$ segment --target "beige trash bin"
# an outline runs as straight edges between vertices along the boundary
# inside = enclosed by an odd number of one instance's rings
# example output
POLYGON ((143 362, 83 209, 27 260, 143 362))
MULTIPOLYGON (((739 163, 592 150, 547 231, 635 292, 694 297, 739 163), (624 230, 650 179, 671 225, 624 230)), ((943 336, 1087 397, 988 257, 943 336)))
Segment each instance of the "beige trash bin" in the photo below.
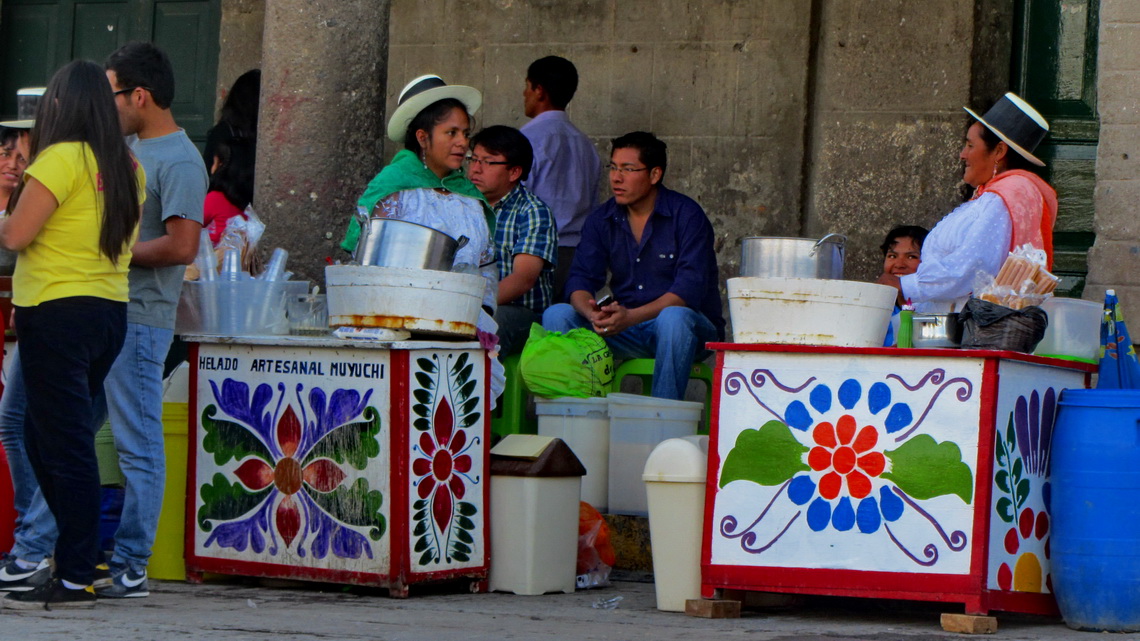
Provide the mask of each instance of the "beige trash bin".
POLYGON ((521 595, 539 595, 551 592, 574 593, 576 586, 576 571, 581 480, 585 469, 568 446, 560 439, 545 436, 516 434, 507 436, 491 450, 490 520, 491 552, 489 583, 490 590, 511 592, 521 595))
POLYGON ((700 561, 706 482, 708 436, 688 436, 662 441, 651 453, 644 467, 643 479, 646 485, 657 608, 664 611, 685 611, 685 600, 701 598, 700 561))

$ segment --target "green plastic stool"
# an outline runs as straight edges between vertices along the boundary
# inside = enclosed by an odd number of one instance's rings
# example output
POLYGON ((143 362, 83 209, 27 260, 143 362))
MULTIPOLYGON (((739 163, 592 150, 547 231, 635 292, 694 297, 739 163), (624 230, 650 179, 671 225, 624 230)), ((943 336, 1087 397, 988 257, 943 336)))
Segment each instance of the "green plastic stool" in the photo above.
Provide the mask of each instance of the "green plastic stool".
POLYGON ((491 415, 491 427, 493 435, 503 437, 509 434, 537 434, 537 421, 529 417, 527 413, 528 392, 521 378, 519 367, 521 355, 517 354, 502 359, 506 378, 504 390, 496 408, 491 415))
MULTIPOLYGON (((632 359, 622 362, 617 368, 613 383, 612 390, 620 393, 622 379, 627 376, 633 376, 642 380, 642 395, 648 396, 651 392, 655 359, 632 359)), ((689 378, 704 381, 706 388, 706 395, 702 421, 698 431, 699 434, 707 434, 709 429, 713 386, 713 369, 701 361, 693 365, 690 371, 689 378)))

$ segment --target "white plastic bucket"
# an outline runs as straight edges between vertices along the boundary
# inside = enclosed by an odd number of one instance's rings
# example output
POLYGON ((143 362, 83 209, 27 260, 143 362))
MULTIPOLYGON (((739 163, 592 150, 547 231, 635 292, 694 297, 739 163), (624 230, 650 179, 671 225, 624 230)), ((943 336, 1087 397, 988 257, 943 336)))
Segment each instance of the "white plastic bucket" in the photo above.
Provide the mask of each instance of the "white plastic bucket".
POLYGON ((581 500, 587 502, 600 512, 606 512, 608 508, 608 474, 610 446, 610 424, 607 398, 586 398, 565 397, 554 399, 535 398, 538 435, 560 438, 568 445, 588 472, 582 479, 581 500))
POLYGON ((728 279, 727 286, 734 341, 740 343, 765 343, 865 347, 881 347, 897 293, 896 289, 883 285, 851 281, 790 278, 759 278, 741 277, 728 279))
POLYGON ((646 462, 656 445, 668 439, 695 435, 703 412, 703 403, 679 401, 619 393, 613 393, 606 397, 609 402, 610 430, 608 507, 611 514, 647 515, 648 509, 644 482, 642 476, 646 462))
POLYGON ((352 265, 332 265, 326 267, 328 319, 330 327, 375 327, 449 336, 473 337, 481 305, 485 282, 483 277, 469 274, 415 269, 352 265))

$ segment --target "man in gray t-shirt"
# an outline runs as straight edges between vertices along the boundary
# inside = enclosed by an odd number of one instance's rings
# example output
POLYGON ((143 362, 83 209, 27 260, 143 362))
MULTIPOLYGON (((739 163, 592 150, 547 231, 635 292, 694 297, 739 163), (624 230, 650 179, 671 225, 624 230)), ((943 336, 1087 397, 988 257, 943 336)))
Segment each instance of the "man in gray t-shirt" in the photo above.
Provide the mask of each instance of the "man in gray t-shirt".
POLYGON ((172 117, 170 108, 174 95, 174 74, 166 54, 150 43, 136 42, 123 46, 109 57, 105 65, 119 113, 124 135, 136 137, 130 147, 147 174, 146 199, 129 274, 130 294, 127 335, 123 348, 104 383, 108 411, 126 487, 123 511, 111 561, 94 586, 100 598, 143 597, 148 595, 146 571, 162 505, 165 476, 164 441, 162 423, 162 367, 173 336, 176 308, 186 265, 195 258, 203 220, 203 205, 208 181, 201 155, 172 117))

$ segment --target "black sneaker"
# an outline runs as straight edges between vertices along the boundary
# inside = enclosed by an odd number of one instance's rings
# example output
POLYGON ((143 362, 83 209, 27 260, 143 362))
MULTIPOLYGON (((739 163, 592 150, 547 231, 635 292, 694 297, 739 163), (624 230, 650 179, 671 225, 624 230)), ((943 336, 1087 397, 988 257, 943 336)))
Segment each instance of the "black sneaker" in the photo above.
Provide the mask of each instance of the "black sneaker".
POLYGON ((18 592, 29 591, 48 582, 51 577, 50 563, 46 558, 32 569, 21 568, 16 562, 16 557, 7 554, 0 564, 0 592, 18 592))
POLYGON ((93 583, 96 588, 106 585, 110 585, 113 578, 117 573, 122 571, 122 568, 111 568, 109 564, 105 562, 96 565, 93 583))
POLYGON ((64 586, 61 580, 53 579, 48 582, 29 591, 14 593, 10 594, 0 601, 4 609, 24 610, 43 609, 47 610, 64 609, 93 608, 97 599, 94 590, 91 586, 78 589, 70 589, 64 586))
POLYGON ((145 569, 137 572, 125 567, 111 577, 110 581, 96 586, 95 591, 99 598, 139 598, 149 596, 148 582, 145 569))

